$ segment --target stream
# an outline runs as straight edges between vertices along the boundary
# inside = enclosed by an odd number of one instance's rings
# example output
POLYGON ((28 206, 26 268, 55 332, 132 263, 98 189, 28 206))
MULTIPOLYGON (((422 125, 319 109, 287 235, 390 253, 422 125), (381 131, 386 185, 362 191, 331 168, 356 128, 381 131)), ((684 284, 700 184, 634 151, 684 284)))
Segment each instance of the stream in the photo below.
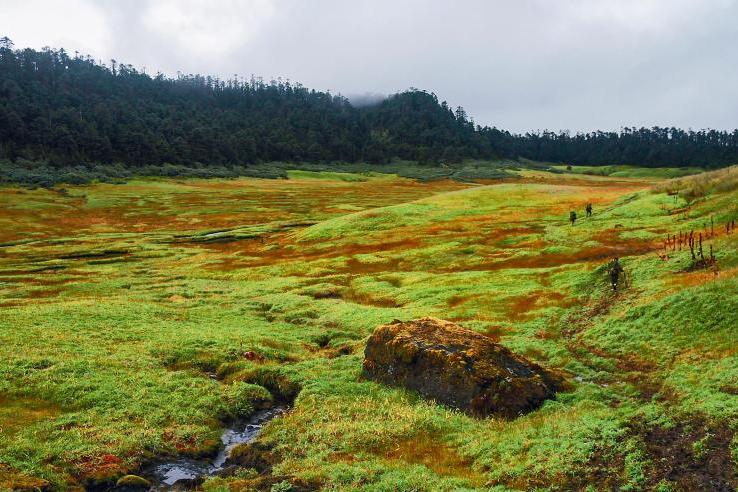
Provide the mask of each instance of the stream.
POLYGON ((213 475, 222 470, 232 449, 238 445, 251 442, 258 436, 263 426, 274 418, 285 413, 288 407, 284 406, 276 406, 269 409, 258 411, 247 420, 237 421, 225 429, 221 437, 223 445, 221 450, 215 457, 198 459, 199 458, 181 458, 158 464, 147 471, 146 476, 152 478, 159 486, 153 490, 165 490, 180 480, 186 481, 213 475))

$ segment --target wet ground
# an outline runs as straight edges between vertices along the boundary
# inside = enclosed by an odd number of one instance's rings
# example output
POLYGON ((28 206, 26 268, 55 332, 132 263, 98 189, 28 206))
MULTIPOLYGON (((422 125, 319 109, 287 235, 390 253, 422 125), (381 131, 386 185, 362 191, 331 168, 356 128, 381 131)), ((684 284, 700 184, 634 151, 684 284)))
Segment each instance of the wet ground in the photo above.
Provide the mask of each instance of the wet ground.
POLYGON ((179 482, 183 483, 214 475, 224 469, 231 450, 238 445, 251 442, 256 439, 263 427, 274 418, 284 414, 287 410, 287 406, 276 406, 269 409, 258 411, 249 419, 235 422, 224 430, 221 439, 223 446, 221 450, 215 457, 211 457, 199 459, 195 458, 182 458, 158 464, 149 469, 143 474, 157 485, 153 490, 167 490, 179 482))

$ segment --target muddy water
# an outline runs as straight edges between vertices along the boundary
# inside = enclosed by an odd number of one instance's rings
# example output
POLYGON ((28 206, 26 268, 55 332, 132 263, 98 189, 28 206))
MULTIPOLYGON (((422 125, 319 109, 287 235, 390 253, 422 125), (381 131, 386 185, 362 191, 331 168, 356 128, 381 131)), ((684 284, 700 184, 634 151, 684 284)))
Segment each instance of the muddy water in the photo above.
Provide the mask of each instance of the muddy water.
POLYGON ((227 459, 232 449, 238 445, 251 442, 258 436, 264 425, 274 418, 283 414, 287 411, 287 406, 278 406, 257 412, 247 420, 237 422, 226 428, 221 436, 223 447, 216 457, 199 459, 189 458, 182 458, 156 465, 145 474, 160 486, 155 489, 165 489, 180 480, 186 481, 213 475, 224 468, 227 459))

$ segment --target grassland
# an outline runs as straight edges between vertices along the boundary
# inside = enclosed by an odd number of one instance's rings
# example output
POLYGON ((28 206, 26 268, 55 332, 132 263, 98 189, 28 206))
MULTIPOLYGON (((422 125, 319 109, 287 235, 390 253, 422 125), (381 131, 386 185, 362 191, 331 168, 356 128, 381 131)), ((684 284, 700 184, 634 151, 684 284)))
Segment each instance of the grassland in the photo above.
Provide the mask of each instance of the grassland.
POLYGON ((704 171, 702 168, 694 167, 682 167, 678 168, 674 167, 645 168, 636 166, 622 165, 596 166, 575 166, 553 165, 553 169, 566 170, 570 167, 570 172, 593 175, 618 177, 623 178, 676 178, 698 174, 704 171))
MULTIPOLYGON (((122 184, 92 184, 47 190, 3 187, 0 201, 0 489, 46 485, 52 488, 72 488, 113 479, 159 456, 212 453, 223 421, 248 414, 267 388, 275 398, 296 398, 292 412, 268 425, 260 440, 279 456, 273 475, 328 488, 382 490, 569 489, 679 490, 735 488, 738 457, 738 234, 725 234, 725 223, 738 219, 738 190, 703 186, 701 195, 679 194, 647 172, 631 178, 523 171, 516 180, 466 182, 447 181, 419 182, 395 175, 292 172, 289 180, 137 180, 122 184), (414 394, 363 380, 360 374, 364 340, 377 324, 428 315, 449 319, 486 334, 543 365, 565 371, 574 387, 537 411, 512 421, 476 419, 421 399, 414 394), (665 235, 700 230, 715 253, 719 269, 691 269, 688 250, 662 251, 665 235), (617 295, 609 291, 604 264, 619 255, 628 273, 629 286, 617 295), (594 203, 594 216, 568 224, 569 209, 583 210, 586 202, 594 203)), ((213 478, 203 485, 206 490, 247 490, 257 482, 247 473, 229 478, 213 478)), ((690 178, 683 178, 678 189, 688 189, 690 178)))

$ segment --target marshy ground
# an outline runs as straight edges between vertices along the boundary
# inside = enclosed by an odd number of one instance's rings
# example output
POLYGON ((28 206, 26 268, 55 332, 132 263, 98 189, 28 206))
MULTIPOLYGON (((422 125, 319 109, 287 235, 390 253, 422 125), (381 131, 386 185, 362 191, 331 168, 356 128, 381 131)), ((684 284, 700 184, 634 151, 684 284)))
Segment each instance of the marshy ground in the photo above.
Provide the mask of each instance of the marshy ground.
MULTIPOLYGON (((525 171, 516 179, 471 183, 440 181, 424 183, 389 175, 293 172, 288 180, 148 180, 44 189, 2 188, 0 199, 0 489, 44 485, 61 488, 109 481, 163 457, 216 454, 224 422, 245 417, 270 398, 295 400, 291 412, 267 425, 259 440, 274 458, 269 473, 284 481, 345 490, 556 489, 611 488, 677 490, 734 490, 738 484, 738 249, 738 232, 727 234, 725 224, 738 218, 738 189, 712 186, 692 194, 684 191, 701 183, 686 178, 675 186, 644 170, 636 178, 525 171), (361 378, 362 351, 369 332, 380 323, 426 316, 448 319, 483 333, 540 364, 566 373, 574 387, 534 412, 513 420, 480 420, 361 378), (688 231, 704 234, 706 251, 711 244, 719 268, 690 270, 690 250, 671 246, 664 261, 664 237, 688 231), (615 295, 609 290, 605 263, 620 255, 630 286, 615 295), (567 216, 574 208, 582 218, 572 227, 567 216), (584 205, 594 203, 594 217, 584 218, 584 205)), ((247 470, 233 477, 208 479, 205 490, 245 490, 263 483, 247 470)))

